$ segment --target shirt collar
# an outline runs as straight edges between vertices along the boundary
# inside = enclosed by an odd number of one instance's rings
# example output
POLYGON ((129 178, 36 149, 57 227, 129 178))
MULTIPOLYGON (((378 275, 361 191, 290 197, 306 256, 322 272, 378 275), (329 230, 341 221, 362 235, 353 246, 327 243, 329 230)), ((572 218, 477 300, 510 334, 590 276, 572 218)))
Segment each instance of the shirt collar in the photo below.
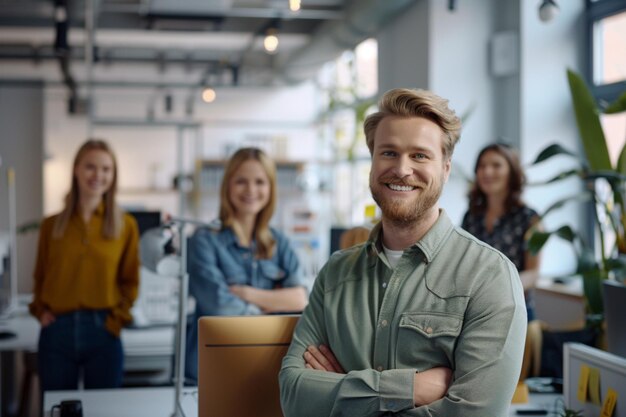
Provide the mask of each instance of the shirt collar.
MULTIPOLYGON (((436 222, 427 232, 424 236, 409 249, 414 248, 418 249, 422 252, 427 263, 431 263, 443 246, 454 227, 445 210, 440 209, 439 216, 436 222)), ((367 245, 368 251, 368 255, 372 255, 376 256, 383 251, 381 239, 382 221, 375 225, 370 234, 367 245)))
MULTIPOLYGON (((105 205, 103 201, 99 203, 99 204, 96 208, 93 213, 94 216, 99 217, 104 217, 105 211, 105 205)), ((81 219, 81 217, 80 212, 78 207, 76 207, 72 216, 81 219)))
POLYGON ((433 226, 427 232, 420 241, 416 242, 415 246, 416 246, 421 250, 425 257, 428 264, 434 259, 446 242, 448 237, 454 228, 452 223, 445 210, 440 209, 439 217, 433 226))
POLYGON ((101 217, 104 216, 105 208, 104 202, 100 202, 100 204, 99 204, 94 212, 94 214, 101 217))
POLYGON ((255 252, 256 245, 254 239, 249 247, 241 246, 234 231, 231 227, 223 227, 221 235, 221 239, 225 246, 236 246, 237 248, 241 248, 255 252))

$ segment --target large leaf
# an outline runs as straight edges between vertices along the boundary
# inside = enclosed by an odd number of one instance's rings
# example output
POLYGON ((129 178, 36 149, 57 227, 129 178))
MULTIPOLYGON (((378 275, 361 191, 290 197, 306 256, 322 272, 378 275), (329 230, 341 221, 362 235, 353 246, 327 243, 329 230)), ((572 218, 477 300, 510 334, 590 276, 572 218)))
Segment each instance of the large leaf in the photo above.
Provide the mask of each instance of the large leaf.
POLYGON ((528 242, 528 249, 532 255, 536 255, 542 248, 550 237, 551 233, 549 232, 535 231, 531 236, 528 242))
POLYGON ((579 75, 569 69, 567 72, 571 95, 577 123, 585 154, 592 170, 611 170, 612 168, 605 138, 600 121, 596 102, 584 81, 579 75))
POLYGON ((528 242, 528 248, 532 255, 536 255, 546 243, 551 236, 555 235, 559 237, 572 243, 578 238, 577 233, 569 226, 563 226, 553 231, 537 231, 533 232, 528 242))
POLYGON ((584 175, 583 179, 589 179, 593 180, 602 178, 606 180, 611 183, 611 182, 620 183, 626 181, 626 175, 620 173, 613 170, 598 170, 600 171, 595 171, 584 175))
POLYGON ((566 155, 571 156, 577 159, 579 158, 579 156, 558 144, 551 144, 540 152, 536 159, 531 164, 534 165, 544 161, 557 155, 566 155))
POLYGON ((582 274, 593 274, 600 270, 601 268, 598 262, 592 249, 591 248, 583 247, 578 257, 577 263, 577 273, 582 274))
POLYGON ((583 291, 585 295, 587 306, 587 314, 600 315, 603 313, 602 285, 602 281, 608 277, 599 269, 594 270, 590 270, 582 272, 583 280, 583 291))
POLYGON ((626 174, 626 146, 625 144, 621 151, 618 159, 616 168, 620 173, 625 174, 626 174))
POLYGON ((604 113, 609 114, 613 114, 620 113, 626 111, 626 92, 625 92, 620 95, 617 100, 610 104, 605 108, 603 110, 604 113))
POLYGON ((561 199, 554 203, 545 210, 541 216, 542 218, 551 212, 561 207, 567 203, 571 201, 584 202, 589 201, 593 199, 593 195, 588 191, 581 191, 583 192, 561 199))
POLYGON ((535 182, 535 181, 527 183, 527 185, 533 186, 540 185, 545 185, 560 181, 569 177, 576 176, 581 177, 585 177, 586 174, 582 171, 578 169, 571 169, 573 170, 564 171, 549 179, 544 181, 539 181, 535 182))

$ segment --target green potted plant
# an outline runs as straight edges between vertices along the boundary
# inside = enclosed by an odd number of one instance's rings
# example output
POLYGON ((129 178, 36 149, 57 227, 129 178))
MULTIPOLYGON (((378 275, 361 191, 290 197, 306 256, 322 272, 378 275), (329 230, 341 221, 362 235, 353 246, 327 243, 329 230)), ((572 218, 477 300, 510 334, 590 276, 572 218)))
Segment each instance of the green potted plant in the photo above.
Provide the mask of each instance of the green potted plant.
POLYGON ((610 278, 623 281, 626 274, 626 147, 622 149, 616 164, 611 163, 605 136, 600 120, 600 113, 613 114, 626 111, 626 92, 622 93, 616 101, 608 105, 601 105, 597 103, 581 76, 568 69, 567 75, 578 128, 584 151, 582 156, 554 143, 541 151, 533 164, 538 164, 558 155, 563 155, 573 158, 577 161, 577 167, 559 174, 544 183, 553 183, 575 175, 583 180, 586 187, 584 192, 560 200, 551 205, 540 217, 543 217, 570 201, 589 201, 594 203, 595 229, 599 237, 600 248, 597 255, 592 245, 573 227, 566 225, 547 231, 535 231, 529 241, 530 252, 537 253, 552 235, 572 243, 577 257, 577 269, 573 275, 582 276, 587 315, 587 325, 598 326, 603 322, 602 280, 610 278), (606 247, 606 236, 610 234, 614 236, 615 243, 614 247, 606 247), (603 181, 609 192, 602 189, 597 180, 603 181))

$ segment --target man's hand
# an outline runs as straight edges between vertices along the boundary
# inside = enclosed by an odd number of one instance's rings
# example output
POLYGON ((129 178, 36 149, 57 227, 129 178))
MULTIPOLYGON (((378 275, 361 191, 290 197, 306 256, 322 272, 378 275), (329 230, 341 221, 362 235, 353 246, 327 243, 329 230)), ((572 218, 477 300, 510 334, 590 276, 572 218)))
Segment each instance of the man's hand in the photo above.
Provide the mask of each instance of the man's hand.
POLYGON ((452 370, 446 367, 437 367, 422 372, 416 373, 414 377, 414 392, 413 396, 415 406, 417 407, 431 403, 444 397, 451 383, 452 375, 452 370))
POLYGON ((305 361, 305 368, 345 374, 345 372, 330 349, 324 345, 320 345, 319 348, 312 345, 308 347, 303 356, 305 361))

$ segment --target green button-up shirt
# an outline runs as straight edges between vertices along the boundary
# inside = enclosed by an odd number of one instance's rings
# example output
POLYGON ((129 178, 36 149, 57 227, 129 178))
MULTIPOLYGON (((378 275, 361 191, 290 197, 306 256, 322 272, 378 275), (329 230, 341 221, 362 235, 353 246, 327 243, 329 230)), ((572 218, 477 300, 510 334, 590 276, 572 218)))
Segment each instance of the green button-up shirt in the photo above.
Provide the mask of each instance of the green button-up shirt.
POLYGON ((286 417, 360 416, 398 415, 402 416, 497 417, 506 415, 520 372, 526 329, 526 316, 522 285, 515 267, 504 255, 452 224, 445 212, 441 211, 438 220, 420 241, 405 250, 396 268, 390 268, 380 244, 380 225, 374 228, 367 243, 334 254, 321 271, 316 281, 307 306, 298 324, 280 373, 281 403, 286 417), (453 381, 445 397, 430 404, 415 408, 413 401, 413 374, 439 366, 453 369, 453 381), (329 345, 347 375, 306 369, 303 358, 307 345, 329 345))

